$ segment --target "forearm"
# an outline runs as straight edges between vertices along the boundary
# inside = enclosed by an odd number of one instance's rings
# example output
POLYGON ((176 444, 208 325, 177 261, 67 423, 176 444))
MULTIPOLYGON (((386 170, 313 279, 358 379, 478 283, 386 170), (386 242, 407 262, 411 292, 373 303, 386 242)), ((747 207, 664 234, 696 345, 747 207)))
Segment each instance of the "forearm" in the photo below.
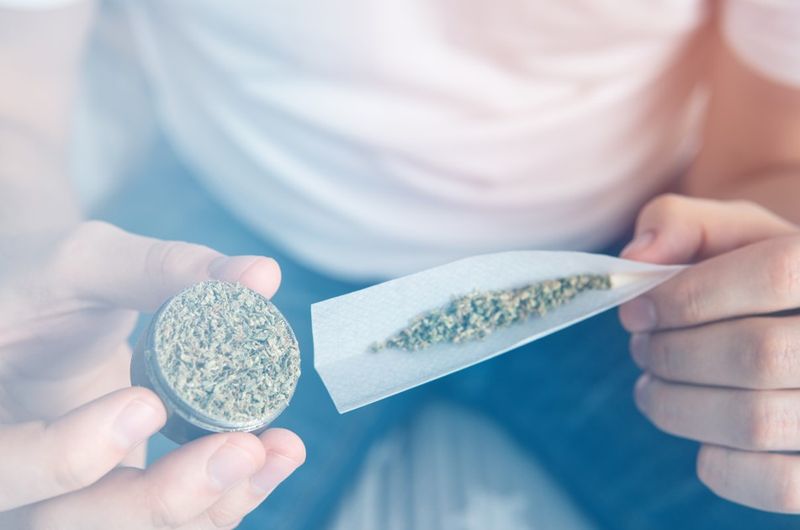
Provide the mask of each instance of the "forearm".
POLYGON ((84 44, 93 9, 91 2, 79 2, 60 9, 34 11, 0 9, 0 105, 0 237, 13 246, 21 240, 55 234, 74 224, 80 216, 68 174, 68 148, 72 102, 84 44))
POLYGON ((703 126, 700 150, 692 166, 682 181, 681 191, 692 196, 723 199, 744 199, 756 202, 795 222, 800 222, 800 211, 797 207, 797 199, 800 195, 800 87, 790 83, 782 83, 766 77, 742 61, 718 33, 712 44, 711 62, 707 80, 710 96, 703 126))

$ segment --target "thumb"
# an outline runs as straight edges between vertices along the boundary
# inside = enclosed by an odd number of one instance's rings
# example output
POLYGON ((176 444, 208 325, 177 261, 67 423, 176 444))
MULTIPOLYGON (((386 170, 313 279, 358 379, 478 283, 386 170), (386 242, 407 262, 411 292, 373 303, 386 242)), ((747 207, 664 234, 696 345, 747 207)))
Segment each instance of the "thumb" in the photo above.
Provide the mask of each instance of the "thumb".
POLYGON ((692 198, 669 194, 657 197, 645 205, 638 216, 634 238, 621 252, 622 258, 665 264, 689 263, 712 257, 765 239, 798 232, 798 227, 756 204, 742 201, 729 202, 692 198))
POLYGON ((51 423, 31 422, 0 426, 0 449, 4 455, 0 462, 0 512, 81 489, 93 483, 120 463, 129 452, 158 431, 166 421, 166 413, 158 397, 148 390, 141 388, 125 388, 103 396, 70 412, 51 423))
POLYGON ((192 284, 210 279, 239 282, 267 297, 274 295, 280 282, 280 270, 274 259, 258 256, 242 256, 228 257, 206 246, 177 241, 166 241, 132 234, 107 223, 96 221, 89 221, 81 225, 61 247, 56 260, 57 275, 63 285, 71 286, 78 298, 93 302, 150 312, 158 308, 164 301, 192 284))

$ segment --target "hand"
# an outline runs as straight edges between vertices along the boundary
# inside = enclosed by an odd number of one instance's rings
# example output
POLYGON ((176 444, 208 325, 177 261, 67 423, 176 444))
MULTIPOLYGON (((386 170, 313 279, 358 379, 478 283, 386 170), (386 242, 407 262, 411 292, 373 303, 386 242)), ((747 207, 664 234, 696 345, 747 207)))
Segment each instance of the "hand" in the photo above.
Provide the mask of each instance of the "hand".
POLYGON ((211 278, 240 282, 271 297, 280 283, 280 272, 274 260, 252 256, 226 257, 208 248, 181 242, 165 242, 133 235, 101 222, 87 222, 72 233, 46 261, 0 286, 0 528, 232 528, 305 460, 305 450, 297 435, 282 429, 270 429, 259 437, 244 433, 213 434, 181 447, 143 471, 145 441, 162 427, 167 415, 158 397, 147 389, 129 387, 130 349, 127 343, 139 311, 153 311, 165 300, 191 284, 211 278))
POLYGON ((635 240, 623 252, 623 257, 658 263, 697 263, 652 291, 620 308, 621 323, 632 333, 630 348, 635 362, 645 373, 636 384, 635 397, 639 409, 659 428, 671 434, 703 442, 696 465, 699 478, 715 493, 735 502, 769 511, 800 513, 800 455, 793 453, 800 450, 800 316, 796 311, 800 306, 800 233, 796 226, 750 203, 723 203, 664 195, 645 207, 638 218, 635 240))

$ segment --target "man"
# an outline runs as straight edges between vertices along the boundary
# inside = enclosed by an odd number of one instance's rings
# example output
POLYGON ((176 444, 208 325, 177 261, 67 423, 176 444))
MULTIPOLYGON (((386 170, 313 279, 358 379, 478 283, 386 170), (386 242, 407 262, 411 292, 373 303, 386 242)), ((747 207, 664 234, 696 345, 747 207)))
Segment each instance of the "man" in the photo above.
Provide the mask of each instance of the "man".
MULTIPOLYGON (((193 173, 237 219, 266 241, 295 279, 280 291, 289 300, 315 300, 373 279, 393 276, 470 254, 520 247, 601 249, 620 237, 642 203, 669 184, 699 148, 680 184, 685 193, 727 199, 750 199, 795 222, 800 160, 800 60, 797 48, 798 4, 788 1, 663 2, 645 7, 638 2, 509 3, 420 1, 393 4, 352 0, 330 4, 235 2, 124 2, 167 138, 193 173)), ((665 262, 708 260, 623 311, 623 323, 633 332, 636 361, 651 374, 638 387, 641 408, 664 430, 712 445, 701 452, 701 478, 723 497, 767 510, 796 512, 794 457, 771 453, 798 449, 792 430, 794 381, 774 377, 793 358, 792 317, 752 317, 797 308, 795 227, 762 209, 666 197, 643 211, 630 257, 665 262)), ((134 309, 150 309, 179 287, 217 273, 271 293, 279 281, 274 263, 257 257, 236 257, 219 272, 214 250, 138 238, 103 224, 80 224, 63 173, 71 93, 92 13, 91 3, 76 1, 29 11, 13 6, 0 12, 4 89, 0 97, 3 199, 7 234, 30 241, 67 233, 46 274, 8 283, 45 293, 28 311, 30 329, 11 319, 3 346, 14 365, 42 365, 34 338, 51 332, 73 361, 72 351, 119 352, 101 385, 83 385, 85 396, 62 386, 69 374, 99 380, 90 362, 62 367, 39 407, 9 409, 9 433, 41 418, 55 425, 109 390, 124 387, 125 341, 134 309), (73 318, 78 315, 113 321, 102 334, 89 334, 91 347, 66 341, 50 324, 61 313, 73 318)), ((93 518, 138 521, 104 498, 134 498, 142 476, 158 476, 141 513, 176 527, 203 516, 222 525, 236 523, 261 497, 224 488, 199 498, 179 473, 157 473, 193 447, 183 448, 143 474, 105 473, 125 456, 117 446, 114 458, 100 459, 94 474, 6 500, 9 517, 82 526, 93 518), (217 512, 211 509, 230 490, 233 500, 217 512)), ((274 512, 297 514, 298 524, 315 524, 307 513, 322 513, 358 459, 354 456, 375 435, 377 418, 414 411, 412 398, 400 398, 341 419, 319 412, 319 383, 306 381, 285 420, 305 437, 311 458, 307 479, 274 512), (334 429, 314 433, 309 417, 334 429)), ((597 455, 573 442, 585 431, 561 432, 564 423, 501 408, 503 393, 486 408, 533 449, 556 461, 553 467, 584 498, 592 477, 608 475, 597 455), (542 434, 545 427, 576 452, 569 456, 587 469, 572 469, 542 434)), ((630 481, 610 499, 585 501, 598 520, 621 527, 657 523, 656 511, 639 512, 659 495, 630 481)), ((240 440, 254 458, 231 487, 241 487, 275 451, 291 463, 272 473, 271 486, 302 461, 299 441, 280 430, 280 439, 240 440)), ((509 396, 530 400, 559 394, 510 381, 532 369, 503 370, 503 360, 492 366, 509 396)), ((630 441, 597 413, 601 437, 629 450, 630 441)), ((570 359, 584 359, 574 334, 563 343, 570 359)), ((9 379, 10 398, 25 402, 35 385, 14 390, 9 379)), ((43 460, 12 449, 4 450, 19 464, 43 460)), ((118 395, 145 402, 149 398, 129 388, 118 395)), ((558 361, 548 358, 543 368, 557 374, 558 361)), ((204 466, 199 456, 186 469, 204 466)), ((732 522, 730 512, 713 521, 732 522)), ((619 383, 607 391, 622 396, 619 383)), ((587 385, 585 395, 602 395, 587 385)))

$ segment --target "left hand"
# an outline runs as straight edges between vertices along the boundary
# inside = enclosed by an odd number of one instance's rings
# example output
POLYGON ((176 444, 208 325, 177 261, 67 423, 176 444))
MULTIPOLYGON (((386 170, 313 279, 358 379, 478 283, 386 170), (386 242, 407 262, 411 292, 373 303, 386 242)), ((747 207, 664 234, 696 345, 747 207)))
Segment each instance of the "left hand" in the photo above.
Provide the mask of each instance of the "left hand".
POLYGON ((210 279, 237 281, 269 298, 280 284, 280 271, 275 261, 261 256, 225 256, 207 247, 176 241, 163 241, 131 234, 106 223, 94 221, 82 223, 57 244, 46 258, 19 268, 15 277, 0 277, 0 528, 63 529, 232 528, 305 460, 303 441, 288 430, 271 428, 258 436, 240 432, 211 434, 184 445, 143 470, 146 440, 163 426, 167 414, 156 394, 142 387, 130 387, 129 373, 131 350, 127 341, 140 310, 152 312, 164 301, 191 284, 210 279))
POLYGON ((632 333, 630 348, 635 362, 645 372, 636 384, 635 399, 639 408, 660 430, 703 443, 697 461, 697 475, 716 495, 762 510, 800 514, 800 453, 800 398, 800 275, 800 229, 754 204, 716 202, 669 195, 657 198, 644 208, 638 219, 634 241, 622 252, 625 258, 658 263, 696 263, 666 283, 619 308, 623 326, 632 333))

